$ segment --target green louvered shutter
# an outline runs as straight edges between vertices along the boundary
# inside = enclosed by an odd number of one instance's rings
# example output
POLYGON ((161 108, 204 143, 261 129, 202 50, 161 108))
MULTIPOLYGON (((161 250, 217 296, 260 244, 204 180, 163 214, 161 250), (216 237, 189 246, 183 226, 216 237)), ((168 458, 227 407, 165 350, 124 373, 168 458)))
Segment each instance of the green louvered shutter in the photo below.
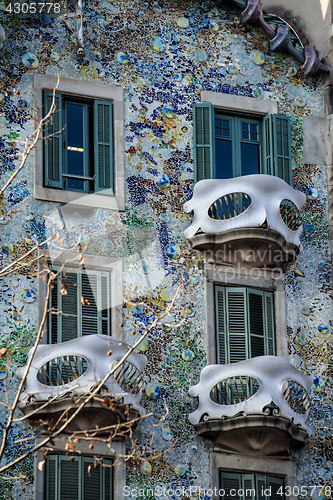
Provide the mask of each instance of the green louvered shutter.
POLYGON ((255 492, 255 481, 254 474, 242 474, 242 488, 244 491, 244 496, 245 500, 255 500, 256 497, 255 492))
POLYGON ((274 298, 273 293, 269 292, 264 292, 265 310, 266 331, 265 334, 266 342, 265 355, 275 355, 275 332, 274 309, 274 298))
POLYGON ((291 166, 292 168, 291 151, 290 124, 290 117, 279 115, 273 115, 274 146, 275 171, 275 175, 281 178, 290 185, 292 183, 291 166))
POLYGON ((55 343, 65 342, 81 336, 93 334, 100 334, 111 335, 111 320, 110 273, 101 271, 89 271, 84 272, 80 271, 75 272, 63 271, 54 282, 52 286, 50 301, 49 328, 49 343, 55 343))
POLYGON ((266 489, 266 475, 256 474, 256 483, 257 499, 260 500, 266 500, 266 498, 264 494, 264 490, 266 489))
POLYGON ((249 358, 248 345, 247 311, 246 304, 246 289, 242 288, 230 288, 226 288, 226 301, 228 342, 227 343, 227 363, 235 363, 249 358))
POLYGON ((220 286, 215 286, 215 302, 216 324, 216 328, 217 336, 216 334, 217 344, 217 364, 227 364, 228 362, 226 358, 226 325, 225 302, 225 288, 220 286))
POLYGON ((82 500, 81 491, 81 484, 80 457, 58 456, 60 462, 59 479, 59 483, 58 489, 60 492, 60 496, 58 496, 57 500, 82 500))
POLYGON ((264 309, 264 305, 263 292, 258 290, 248 290, 248 299, 249 321, 250 345, 251 358, 258 356, 265 356, 265 330, 264 309))
POLYGON ((46 500, 57 500, 57 469, 58 465, 57 456, 48 456, 46 463, 46 473, 45 471, 46 477, 45 476, 46 483, 46 500))
POLYGON ((263 120, 263 166, 262 173, 269 175, 275 175, 274 159, 273 148, 273 115, 267 115, 263 120))
POLYGON ((223 472, 221 472, 221 487, 225 492, 225 496, 222 498, 225 498, 237 500, 242 500, 240 496, 238 495, 234 495, 236 491, 236 494, 241 488, 241 474, 237 473, 223 472), (234 491, 230 495, 230 490, 233 490, 231 489, 236 490, 234 493, 234 491))
POLYGON ((214 107, 210 104, 202 103, 195 104, 193 113, 194 117, 194 153, 195 175, 195 182, 205 179, 209 179, 214 178, 215 166, 215 147, 214 124, 214 107))
POLYGON ((113 189, 113 118, 112 102, 94 100, 94 133, 95 155, 95 173, 96 177, 95 186, 95 191, 101 191, 107 189, 113 189))
POLYGON ((94 464, 94 458, 90 457, 82 457, 83 476, 83 493, 82 500, 103 500, 103 488, 102 479, 101 468, 100 464, 94 464), (90 465, 90 471, 88 474, 88 468, 90 465))
POLYGON ((66 271, 60 274, 59 293, 59 302, 61 305, 59 317, 59 323, 58 342, 65 342, 77 338, 78 327, 79 323, 78 312, 79 314, 78 299, 78 273, 66 271), (61 294, 61 282, 63 287, 63 294, 61 294))
POLYGON ((271 495, 267 496, 267 500, 284 500, 285 496, 281 494, 284 490, 284 483, 283 478, 273 477, 269 476, 266 476, 266 482, 267 488, 271 488, 271 495))
MULTIPOLYGON (((45 186, 47 187, 62 188, 63 154, 63 122, 61 96, 60 94, 55 94, 55 111, 48 120, 44 127, 44 164, 45 186)), ((53 99, 53 94, 50 92, 44 92, 44 117, 50 111, 53 99)))
POLYGON ((113 496, 113 486, 112 484, 113 480, 112 471, 113 473, 112 462, 113 461, 105 459, 102 463, 106 466, 103 469, 104 491, 104 495, 103 500, 112 500, 113 496))

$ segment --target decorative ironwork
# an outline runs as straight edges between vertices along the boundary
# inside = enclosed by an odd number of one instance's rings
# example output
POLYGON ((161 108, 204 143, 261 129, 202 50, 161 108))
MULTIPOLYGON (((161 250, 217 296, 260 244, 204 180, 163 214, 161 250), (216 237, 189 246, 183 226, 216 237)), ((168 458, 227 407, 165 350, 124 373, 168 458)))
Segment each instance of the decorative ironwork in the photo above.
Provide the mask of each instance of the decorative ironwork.
POLYGON ((219 198, 209 207, 208 212, 209 217, 215 220, 223 220, 230 219, 239 215, 245 211, 249 207, 251 203, 251 198, 245 193, 232 193, 223 196, 219 198))
POLYGON ((298 209, 292 201, 285 199, 283 199, 280 204, 280 214, 283 220, 283 221, 290 230, 295 231, 301 226, 302 222, 300 217, 300 213, 298 209))
POLYGON ((68 355, 54 358, 41 367, 38 372, 37 377, 38 381, 47 386, 58 386, 70 383, 79 378, 87 369, 88 365, 86 360, 79 356, 74 356, 68 355))
POLYGON ((212 388, 210 395, 210 399, 214 402, 221 405, 232 405, 240 403, 253 396, 259 389, 260 383, 254 378, 241 375, 230 377, 221 381, 212 388))
POLYGON ((293 380, 285 381, 283 388, 283 395, 286 401, 295 413, 300 414, 305 414, 309 411, 311 404, 310 398, 307 392, 303 386, 297 382, 293 380))

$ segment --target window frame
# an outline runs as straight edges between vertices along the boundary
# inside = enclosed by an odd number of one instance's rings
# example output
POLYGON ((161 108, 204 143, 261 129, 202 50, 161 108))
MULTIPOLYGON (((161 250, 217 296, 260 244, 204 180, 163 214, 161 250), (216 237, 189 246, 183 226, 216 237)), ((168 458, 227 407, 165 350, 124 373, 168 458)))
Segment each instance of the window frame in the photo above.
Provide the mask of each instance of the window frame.
MULTIPOLYGON (((194 176, 195 183, 202 179, 216 179, 215 124, 215 113, 221 113, 241 116, 245 119, 257 118, 262 121, 261 148, 261 174, 275 175, 283 179, 291 185, 292 179, 291 143, 290 130, 290 117, 283 115, 278 115, 277 103, 264 99, 251 98, 207 91, 201 91, 201 102, 195 103, 194 107, 193 140, 194 176)), ((236 166, 236 173, 241 168, 236 166)), ((233 162, 238 161, 235 156, 233 162)))
MULTIPOLYGON (((263 155, 263 124, 261 119, 254 115, 246 114, 231 114, 217 108, 214 108, 214 121, 215 125, 214 129, 215 149, 215 155, 216 157, 216 140, 218 139, 229 140, 232 144, 232 177, 239 177, 247 174, 243 174, 242 170, 241 151, 241 147, 242 143, 253 143, 252 141, 248 141, 242 138, 242 130, 241 128, 242 122, 255 123, 258 127, 258 132, 259 138, 257 142, 259 147, 259 173, 261 173, 263 162, 262 153, 263 155), (230 120, 231 124, 231 135, 230 139, 222 135, 221 137, 217 136, 216 131, 216 124, 215 122, 217 118, 230 120)), ((214 167, 215 167, 214 178, 216 178, 217 170, 217 162, 215 157, 215 162, 214 167)))
POLYGON ((207 359, 207 364, 216 364, 217 356, 217 336, 215 320, 215 295, 214 291, 215 285, 230 287, 244 287, 273 293, 275 326, 275 355, 288 360, 287 321, 287 315, 284 276, 282 272, 278 274, 264 270, 256 269, 254 274, 252 269, 241 268, 241 269, 226 268, 218 265, 211 261, 206 264, 205 273, 205 291, 206 299, 205 303, 206 325, 207 359))
POLYGON ((41 133, 34 150, 34 168, 35 172, 34 187, 34 197, 41 200, 64 203, 70 203, 98 208, 117 210, 124 210, 125 206, 124 145, 124 95, 123 88, 115 86, 85 81, 81 81, 48 75, 32 74, 33 96, 36 104, 35 125, 43 119, 43 91, 51 92, 55 88, 57 93, 71 97, 85 100, 106 101, 113 102, 113 189, 107 189, 89 194, 81 191, 76 191, 44 186, 43 138, 41 133))
MULTIPOLYGON (((230 336, 236 337, 245 340, 245 359, 251 359, 256 356, 251 355, 252 348, 255 344, 252 345, 252 341, 259 336, 251 331, 250 295, 262 297, 263 325, 263 333, 262 337, 264 346, 264 355, 276 355, 275 315, 274 312, 274 292, 251 287, 223 286, 219 284, 214 284, 215 307, 215 321, 216 343, 216 364, 231 364, 230 357, 237 354, 230 349, 230 336), (228 308, 229 304, 229 296, 233 291, 242 295, 244 299, 244 334, 240 333, 230 333, 228 326, 230 316, 228 308), (219 329, 218 321, 219 312, 218 305, 219 299, 217 294, 221 292, 224 307, 223 314, 224 324, 221 332, 219 329), (220 359, 220 354, 221 350, 220 341, 220 336, 223 336, 222 346, 222 350, 224 350, 226 363, 222 363, 220 359), (269 321, 268 305, 268 301, 272 302, 273 306, 271 310, 271 317, 269 321), (273 330, 272 339, 270 339, 269 332, 269 322, 273 330), (270 347, 270 340, 272 340, 272 344, 270 347)), ((239 342, 237 341, 238 345, 237 352, 239 352, 239 342)))
MULTIPOLYGON (((264 500, 260 493, 258 494, 260 488, 259 481, 265 483, 260 486, 264 489, 269 488, 269 484, 278 483, 280 488, 282 486, 284 492, 284 478, 280 476, 272 476, 268 474, 264 474, 256 472, 238 471, 220 470, 220 488, 224 490, 223 480, 228 479, 227 476, 229 476, 229 479, 234 480, 239 482, 239 489, 246 491, 247 490, 255 490, 255 498, 260 498, 264 500), (251 481, 251 487, 245 485, 245 481, 251 481), (238 474, 239 478, 233 477, 230 476, 237 476, 238 474)), ((240 497, 240 500, 255 500, 252 495, 250 498, 248 495, 235 495, 240 497)), ((226 495, 221 499, 230 498, 236 498, 232 495, 226 495)), ((285 495, 280 495, 281 500, 285 500, 285 495)))
MULTIPOLYGON (((220 476, 221 472, 232 473, 255 474, 279 477, 283 478, 284 482, 284 487, 289 486, 291 489, 297 485, 296 470, 296 463, 291 459, 283 459, 268 457, 255 457, 214 451, 210 453, 210 469, 211 487, 214 493, 211 500, 221 500, 218 491, 220 487, 220 476)), ((297 497, 290 495, 287 500, 297 500, 297 497)))
MULTIPOLYGON (((99 269, 93 269, 79 268, 65 265, 62 270, 60 266, 50 265, 51 269, 61 274, 56 278, 58 288, 63 273, 69 273, 76 274, 76 314, 71 315, 76 318, 77 326, 77 338, 83 337, 83 320, 85 315, 83 313, 83 306, 81 302, 81 293, 83 296, 83 288, 82 275, 92 276, 96 276, 96 281, 101 287, 96 290, 97 294, 97 315, 97 329, 99 334, 103 334, 103 321, 108 324, 108 335, 112 336, 112 310, 111 305, 112 301, 111 290, 111 272, 99 269), (102 309, 99 310, 98 308, 102 303, 102 298, 101 294, 102 288, 102 277, 106 278, 107 282, 108 295, 107 300, 108 306, 107 311, 107 317, 103 319, 102 309)), ((57 323, 57 343, 66 342, 63 339, 62 319, 64 315, 62 302, 63 298, 60 291, 57 295, 57 304, 60 301, 57 311, 53 313, 52 304, 52 289, 51 292, 49 302, 48 325, 48 343, 52 344, 52 338, 53 334, 52 329, 53 318, 57 323), (62 314, 59 314, 60 310, 62 314)))
MULTIPOLYGON (((61 253, 50 251, 45 255, 41 250, 38 269, 38 294, 37 298, 38 304, 38 325, 40 326, 44 316, 45 302, 47 294, 47 280, 43 279, 45 275, 45 270, 54 267, 59 267, 63 266, 74 271, 100 271, 110 273, 111 316, 110 335, 117 340, 122 341, 122 328, 119 326, 122 321, 122 306, 123 288, 122 265, 122 259, 110 258, 106 257, 81 254, 80 265, 78 261, 79 254, 72 252, 63 252, 61 253)), ((43 328, 43 332, 40 344, 49 344, 49 318, 47 317, 43 328)))
MULTIPOLYGON (((126 465, 123 457, 126 457, 126 447, 125 443, 118 441, 112 441, 112 444, 94 440, 86 441, 81 440, 76 446, 76 450, 72 452, 72 456, 77 456, 81 455, 85 457, 93 459, 95 457, 113 461, 113 472, 112 476, 113 486, 113 499, 122 498, 124 489, 126 485, 126 465), (88 446, 93 442, 93 452, 88 446)), ((45 450, 42 448, 36 452, 34 462, 35 493, 34 500, 46 500, 46 470, 45 463, 42 468, 38 465, 46 460, 44 454, 45 450)), ((57 437, 53 439, 52 452, 48 444, 48 452, 57 455, 64 455, 66 444, 70 442, 67 436, 57 437)), ((38 445, 45 440, 45 436, 37 436, 35 442, 38 445)))

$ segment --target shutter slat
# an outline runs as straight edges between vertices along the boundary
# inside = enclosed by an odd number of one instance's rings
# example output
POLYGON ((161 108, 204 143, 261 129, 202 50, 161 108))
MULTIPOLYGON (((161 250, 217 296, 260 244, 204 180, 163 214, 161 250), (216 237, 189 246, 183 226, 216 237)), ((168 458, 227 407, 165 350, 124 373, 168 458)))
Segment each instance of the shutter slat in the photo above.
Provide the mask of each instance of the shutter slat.
POLYGON ((216 334, 217 342, 217 364, 225 364, 228 362, 226 358, 226 335, 225 318, 226 320, 225 311, 225 288, 217 286, 215 288, 215 304, 216 324, 217 336, 216 334))
MULTIPOLYGON (((55 110, 48 120, 44 127, 44 147, 45 183, 46 187, 62 188, 62 179, 63 163, 62 159, 63 141, 63 122, 61 96, 60 94, 55 94, 55 110)), ((44 118, 51 108, 53 99, 53 94, 50 92, 44 92, 44 118)))
POLYGON ((292 184, 291 165, 292 165, 291 152, 290 123, 290 117, 279 115, 273 115, 273 125, 274 131, 273 135, 274 139, 274 153, 275 171, 275 175, 279 177, 289 184, 292 184))
POLYGON ((57 457, 55 456, 51 456, 47 458, 46 469, 46 500, 57 500, 56 495, 56 481, 57 461, 57 457))
POLYGON ((65 460, 65 457, 60 457, 60 500, 79 500, 79 463, 75 458, 74 461, 65 460))
POLYGON ((104 500, 101 494, 102 493, 101 476, 101 466, 98 464, 95 466, 93 458, 83 457, 83 495, 82 500, 104 500), (88 468, 90 465, 90 474, 88 474, 88 468))
POLYGON ((263 127, 264 131, 263 138, 263 166, 262 173, 269 175, 275 175, 274 163, 273 148, 273 119, 272 115, 267 115, 263 120, 263 127))
POLYGON ((107 189, 113 189, 113 136, 112 131, 113 117, 112 102, 94 100, 94 124, 95 146, 95 176, 96 174, 95 190, 99 191, 107 189))
POLYGON ((214 125, 214 108, 211 104, 205 103, 197 103, 194 107, 193 113, 194 129, 194 146, 195 182, 205 179, 214 178, 215 166, 215 148, 214 125))

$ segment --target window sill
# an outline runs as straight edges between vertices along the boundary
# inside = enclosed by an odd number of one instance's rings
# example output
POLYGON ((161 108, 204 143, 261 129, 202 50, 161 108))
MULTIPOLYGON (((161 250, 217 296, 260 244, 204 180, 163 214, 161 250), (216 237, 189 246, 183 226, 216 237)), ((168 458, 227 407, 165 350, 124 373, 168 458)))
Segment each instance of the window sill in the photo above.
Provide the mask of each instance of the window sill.
POLYGON ((125 199, 124 195, 116 196, 106 191, 105 193, 96 193, 88 194, 77 192, 43 187, 35 184, 34 195, 36 199, 50 202, 69 203, 76 205, 113 210, 125 210, 125 199))

